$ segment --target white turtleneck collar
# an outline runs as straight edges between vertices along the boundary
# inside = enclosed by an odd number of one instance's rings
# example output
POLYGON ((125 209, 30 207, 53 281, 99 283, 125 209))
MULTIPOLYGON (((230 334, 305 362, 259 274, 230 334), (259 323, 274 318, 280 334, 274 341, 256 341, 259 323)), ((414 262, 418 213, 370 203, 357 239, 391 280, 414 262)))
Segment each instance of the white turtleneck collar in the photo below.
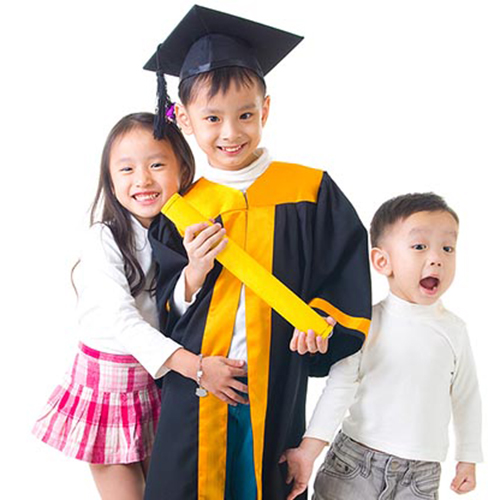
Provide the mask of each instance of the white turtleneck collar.
POLYGON ((412 303, 398 297, 391 292, 382 303, 384 308, 391 314, 399 316, 405 316, 412 315, 410 316, 429 317, 434 316, 444 310, 441 300, 439 300, 432 304, 428 305, 424 305, 412 303))
POLYGON ((255 151, 256 159, 247 167, 235 171, 219 169, 208 165, 204 173, 204 177, 209 181, 227 186, 242 191, 246 191, 254 181, 264 173, 272 161, 269 152, 264 148, 260 148, 255 151))

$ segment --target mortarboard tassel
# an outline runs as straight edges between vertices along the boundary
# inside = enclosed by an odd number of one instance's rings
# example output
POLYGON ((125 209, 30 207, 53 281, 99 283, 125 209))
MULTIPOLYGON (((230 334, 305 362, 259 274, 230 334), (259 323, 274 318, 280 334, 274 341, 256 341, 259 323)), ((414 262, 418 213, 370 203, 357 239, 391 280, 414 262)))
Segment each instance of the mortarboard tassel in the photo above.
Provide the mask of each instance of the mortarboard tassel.
POLYGON ((166 114, 167 102, 169 100, 166 87, 166 83, 164 75, 159 71, 157 74, 157 104, 154 122, 154 135, 155 139, 162 139, 164 135, 166 123, 166 114))
POLYGON ((164 74, 161 68, 159 55, 160 53, 161 44, 157 47, 156 58, 157 92, 157 104, 154 122, 154 135, 155 139, 161 139, 164 137, 165 129, 167 122, 167 111, 171 108, 173 104, 168 94, 164 74))

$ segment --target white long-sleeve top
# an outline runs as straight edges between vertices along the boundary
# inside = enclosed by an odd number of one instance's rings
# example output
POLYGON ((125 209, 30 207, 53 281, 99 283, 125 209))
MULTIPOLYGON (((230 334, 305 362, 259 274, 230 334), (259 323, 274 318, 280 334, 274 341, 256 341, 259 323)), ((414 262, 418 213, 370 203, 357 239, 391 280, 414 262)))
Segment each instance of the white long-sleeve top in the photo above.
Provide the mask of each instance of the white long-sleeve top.
POLYGON ((163 363, 181 346, 171 339, 164 336, 158 329, 158 321, 155 301, 148 289, 154 274, 151 249, 147 236, 147 230, 135 218, 131 217, 136 243, 136 256, 146 278, 147 287, 135 297, 131 296, 130 288, 125 275, 123 258, 110 229, 106 225, 99 223, 92 225, 85 238, 79 264, 75 269, 74 281, 78 296, 76 309, 78 336, 85 345, 100 351, 116 354, 132 354, 154 378, 162 377, 168 370, 163 363))
MULTIPOLYGON (((258 177, 264 173, 272 161, 269 152, 264 148, 256 150, 256 160, 246 167, 236 171, 223 170, 215 168, 208 164, 204 170, 204 177, 209 181, 227 186, 245 192, 258 177)), ((236 315, 231 345, 227 358, 247 361, 246 327, 245 324, 245 288, 243 284, 241 289, 238 307, 236 315)), ((184 270, 181 274, 174 290, 173 304, 182 315, 194 301, 195 297, 189 303, 184 300, 185 295, 185 287, 184 270)))
POLYGON ((430 306, 413 304, 391 295, 374 307, 370 332, 362 350, 332 366, 325 388, 316 406, 305 436, 331 442, 348 408, 349 413, 342 423, 342 431, 354 440, 374 449, 406 459, 433 461, 444 461, 448 447, 448 427, 453 414, 456 443, 455 460, 474 463, 482 461, 481 434, 481 403, 473 357, 464 322, 443 307, 440 301, 430 306))

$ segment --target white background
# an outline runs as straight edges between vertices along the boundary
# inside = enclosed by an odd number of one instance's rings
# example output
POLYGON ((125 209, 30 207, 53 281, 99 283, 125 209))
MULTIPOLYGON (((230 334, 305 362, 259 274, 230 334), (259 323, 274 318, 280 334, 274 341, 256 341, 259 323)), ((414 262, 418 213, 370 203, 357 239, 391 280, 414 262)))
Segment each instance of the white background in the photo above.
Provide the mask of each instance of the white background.
MULTIPOLYGON (((444 303, 467 321, 476 357, 484 402, 484 443, 486 462, 478 467, 478 488, 468 499, 496 500, 499 462, 496 449, 500 443, 497 376, 499 337, 498 319, 499 245, 497 194, 498 185, 500 114, 500 7, 497 1, 393 0, 292 2, 208 0, 202 4, 304 35, 305 39, 267 79, 273 106, 263 142, 276 157, 328 170, 354 204, 366 225, 378 206, 389 197, 411 191, 434 191, 444 196, 461 217, 457 278, 444 303)), ((77 2, 20 0, 3 9, 0 17, 2 164, 2 312, 1 415, 3 468, 0 494, 1 498, 88 499, 98 498, 86 465, 66 458, 32 438, 29 431, 48 396, 70 362, 77 341, 72 332, 73 292, 69 281, 70 270, 78 255, 80 237, 88 221, 88 211, 96 187, 100 152, 108 130, 123 114, 155 108, 155 74, 140 69, 191 5, 191 1, 113 0, 77 2)), ((443 472, 441 499, 455 498, 448 488, 454 466, 452 450, 443 472)), ((374 300, 380 300, 387 292, 384 280, 374 275, 374 300)), ((309 412, 322 387, 314 381, 310 391, 309 412)), ((170 92, 175 95, 177 81, 170 79, 170 92)))

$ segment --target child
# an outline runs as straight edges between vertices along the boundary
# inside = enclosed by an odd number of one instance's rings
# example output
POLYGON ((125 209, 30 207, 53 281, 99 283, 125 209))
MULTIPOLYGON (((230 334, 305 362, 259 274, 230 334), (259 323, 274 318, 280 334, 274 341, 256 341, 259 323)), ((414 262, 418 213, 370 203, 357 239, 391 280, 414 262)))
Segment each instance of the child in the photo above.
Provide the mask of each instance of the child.
MULTIPOLYGON (((198 357, 158 331, 156 305, 151 293, 154 270, 146 229, 171 195, 179 190, 183 192, 191 184, 194 172, 194 161, 189 147, 175 124, 168 124, 160 141, 153 138, 154 114, 138 113, 123 117, 110 132, 103 151, 99 184, 91 215, 92 223, 75 274, 75 283, 78 296, 77 314, 80 343, 76 359, 63 384, 57 387, 34 428, 35 436, 69 456, 88 462, 102 499, 138 500, 143 498, 145 475, 160 411, 160 393, 153 379, 163 376, 170 368, 196 380, 198 357), (101 222, 96 222, 96 213, 102 204, 101 222)), ((224 391, 237 382, 233 377, 246 373, 241 362, 212 357, 205 360, 204 382, 210 384, 213 392, 224 391)))
MULTIPOLYGON (((183 242, 173 224, 165 218, 158 219, 149 231, 154 255, 159 264, 158 297, 161 311, 176 304, 186 309, 183 315, 170 314, 161 318, 160 328, 194 352, 247 360, 248 405, 227 406, 210 396, 204 398, 202 389, 170 372, 163 389, 164 409, 175 407, 177 412, 162 412, 146 487, 146 499, 192 500, 197 499, 278 500, 287 497, 286 469, 277 462, 283 451, 301 439, 305 424, 305 403, 308 375, 325 376, 333 362, 357 351, 363 343, 370 316, 370 292, 366 232, 351 205, 326 172, 297 165, 272 161, 268 152, 259 148, 262 131, 269 115, 270 103, 263 78, 302 38, 224 13, 194 6, 145 67, 158 73, 161 82, 162 73, 180 75, 179 95, 182 102, 176 106, 176 116, 185 134, 192 134, 207 157, 207 175, 194 184, 184 198, 204 215, 218 222, 213 226, 197 225, 187 228, 183 242), (225 243, 217 243, 225 234, 312 306, 337 320, 329 345, 314 338, 314 332, 292 334, 294 329, 251 290, 246 288, 214 259, 225 243), (187 304, 178 304, 174 293, 182 287, 187 304)), ((200 361, 200 372, 204 372, 204 356, 200 361)), ((159 96, 166 95, 160 84, 159 96)), ((198 382, 204 386, 203 374, 198 382)))
POLYGON ((375 214, 371 226, 371 260, 375 270, 389 279, 390 295, 374 307, 370 332, 362 350, 331 368, 326 387, 317 405, 300 447, 284 453, 290 469, 289 481, 294 480, 294 490, 288 498, 293 499, 306 487, 315 460, 325 445, 332 441, 336 430, 348 407, 349 412, 318 473, 315 483, 314 499, 405 499, 438 498, 440 465, 447 453, 449 420, 453 413, 456 441, 456 474, 450 487, 457 493, 467 493, 475 488, 475 463, 482 460, 481 441, 481 404, 473 359, 464 322, 444 308, 439 299, 452 283, 455 272, 455 251, 458 232, 458 217, 438 195, 427 193, 399 196, 384 203, 375 214))

